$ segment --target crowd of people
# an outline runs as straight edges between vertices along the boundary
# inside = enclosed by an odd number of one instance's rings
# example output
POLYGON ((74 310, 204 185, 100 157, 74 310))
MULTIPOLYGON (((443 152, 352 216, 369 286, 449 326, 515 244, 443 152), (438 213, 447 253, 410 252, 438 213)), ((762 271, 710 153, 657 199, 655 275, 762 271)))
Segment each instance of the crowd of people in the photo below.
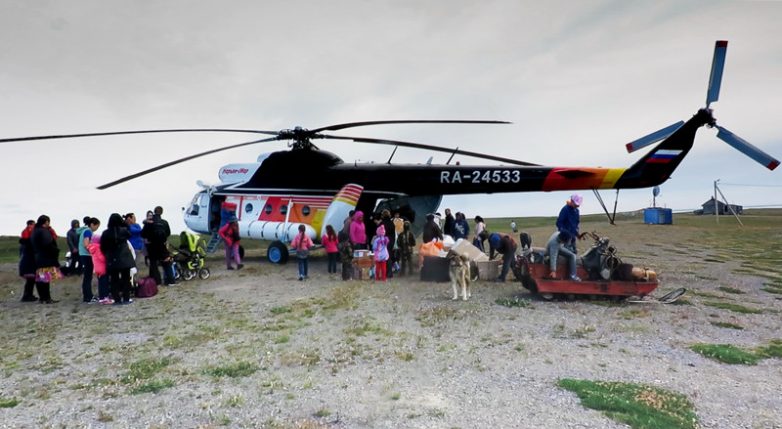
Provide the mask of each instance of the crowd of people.
POLYGON ((62 278, 64 274, 82 276, 82 302, 89 304, 98 303, 102 304, 124 305, 132 303, 131 292, 134 277, 142 263, 149 266, 149 276, 159 284, 176 285, 171 252, 168 247, 168 240, 171 234, 168 222, 162 218, 163 209, 159 206, 152 211, 148 211, 142 225, 138 224, 134 213, 128 213, 123 216, 117 213, 111 214, 103 231, 98 233, 101 223, 99 219, 89 216, 83 217, 82 224, 77 220, 71 220, 71 227, 65 235, 69 253, 68 262, 64 268, 60 263, 60 250, 57 244, 57 234, 51 226, 51 219, 46 215, 41 215, 36 222, 29 220, 19 239, 20 247, 19 275, 25 279, 22 302, 39 302, 43 304, 53 304, 59 301, 52 298, 50 285, 55 280, 62 278), (162 277, 160 271, 161 266, 163 270, 162 277))
MULTIPOLYGON (((147 213, 141 225, 137 223, 135 213, 110 214, 106 229, 98 233, 101 223, 96 217, 84 216, 82 225, 75 219, 65 237, 70 255, 67 274, 82 275, 82 302, 119 305, 133 303, 130 295, 133 279, 142 263, 148 265, 150 277, 158 284, 173 285, 177 283, 168 241, 171 234, 168 222, 162 217, 163 209, 159 206, 147 213), (97 284, 97 296, 94 292, 93 283, 97 284)), ((417 241, 410 221, 401 217, 400 213, 384 210, 372 216, 371 223, 365 221, 363 211, 350 211, 338 233, 330 224, 320 241, 328 257, 327 270, 329 274, 337 274, 337 263, 341 262, 342 279, 347 280, 353 277, 352 259, 356 250, 372 250, 375 278, 379 282, 393 277, 395 270, 399 276, 411 276, 414 271, 413 256, 417 241)), ((21 301, 25 302, 56 303, 51 294, 50 282, 62 277, 56 234, 47 215, 41 215, 36 222, 29 220, 20 237, 19 275, 25 279, 21 301)), ((472 236, 465 214, 446 208, 442 225, 438 214, 428 214, 423 228, 422 243, 443 239, 446 234, 455 240, 472 238, 472 244, 483 252, 488 241, 490 259, 502 254, 502 267, 497 281, 505 281, 518 245, 513 235, 489 231, 482 216, 474 216, 475 227, 472 236)), ((570 280, 581 281, 576 275, 576 240, 584 237, 579 231, 581 196, 573 193, 562 208, 556 222, 556 229, 546 246, 551 262, 549 277, 556 278, 557 257, 561 255, 567 260, 570 280)), ((242 269, 238 223, 234 217, 218 230, 225 245, 225 262, 227 270, 242 269)), ((299 281, 307 280, 309 255, 314 243, 301 224, 290 245, 297 259, 299 281)), ((518 230, 515 220, 510 225, 514 235, 518 230)))

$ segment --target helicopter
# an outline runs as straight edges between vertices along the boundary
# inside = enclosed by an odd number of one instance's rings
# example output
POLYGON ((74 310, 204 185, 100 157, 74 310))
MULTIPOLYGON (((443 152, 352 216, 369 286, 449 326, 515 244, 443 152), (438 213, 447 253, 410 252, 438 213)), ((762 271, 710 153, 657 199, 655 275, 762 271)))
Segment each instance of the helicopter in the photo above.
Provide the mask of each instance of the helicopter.
POLYGON ((628 189, 658 186, 667 180, 692 148, 697 130, 704 126, 718 129, 717 137, 772 171, 779 165, 779 161, 716 123, 711 106, 712 102, 718 101, 728 41, 716 41, 705 107, 700 109, 687 121, 680 121, 625 145, 629 153, 657 143, 652 149, 631 166, 624 168, 546 166, 494 155, 397 140, 337 135, 331 133, 349 128, 390 124, 509 124, 504 121, 474 120, 387 120, 344 123, 313 129, 298 127, 276 131, 233 129, 166 129, 41 136, 0 139, 0 143, 37 140, 134 134, 196 132, 226 132, 260 134, 268 137, 226 146, 177 159, 102 185, 97 189, 107 189, 133 179, 192 159, 235 148, 275 141, 287 141, 291 149, 261 154, 254 163, 227 164, 218 173, 221 182, 215 186, 198 182, 201 189, 184 210, 184 219, 189 228, 199 233, 212 234, 212 243, 220 242, 215 231, 225 219, 223 209, 230 209, 238 221, 241 237, 272 240, 266 257, 272 263, 285 263, 288 258, 287 245, 300 226, 317 243, 329 224, 338 232, 351 209, 369 213, 388 208, 411 221, 416 232, 421 230, 425 220, 423 214, 435 212, 443 195, 489 193, 577 190, 592 190, 613 224, 613 220, 597 191, 604 189, 628 189), (312 142, 319 139, 340 140, 372 144, 393 145, 395 149, 386 163, 346 163, 334 153, 319 148, 312 142), (398 146, 450 153, 452 157, 444 164, 391 164, 398 146), (456 154, 502 163, 494 166, 450 164, 456 154), (305 174, 292 174, 296 170, 305 174))

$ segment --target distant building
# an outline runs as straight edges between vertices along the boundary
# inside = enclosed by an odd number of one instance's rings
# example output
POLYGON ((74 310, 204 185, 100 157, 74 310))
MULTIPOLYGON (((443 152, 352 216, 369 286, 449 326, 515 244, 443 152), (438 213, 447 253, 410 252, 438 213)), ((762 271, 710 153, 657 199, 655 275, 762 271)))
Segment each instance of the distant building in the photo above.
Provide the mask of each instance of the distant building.
MULTIPOLYGON (((727 205, 723 202, 718 200, 716 205, 720 215, 727 215, 731 214, 731 207, 735 213, 739 215, 743 213, 743 206, 739 205, 731 204, 727 205)), ((713 197, 709 199, 709 200, 702 204, 702 209, 693 212, 697 215, 715 215, 715 202, 713 197)))

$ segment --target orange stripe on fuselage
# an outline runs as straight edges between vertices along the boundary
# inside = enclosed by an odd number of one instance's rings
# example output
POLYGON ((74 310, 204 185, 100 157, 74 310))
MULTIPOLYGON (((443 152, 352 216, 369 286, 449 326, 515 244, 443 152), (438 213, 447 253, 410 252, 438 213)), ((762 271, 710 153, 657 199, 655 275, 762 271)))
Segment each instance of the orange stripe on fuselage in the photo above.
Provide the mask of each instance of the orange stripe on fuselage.
POLYGON ((555 168, 551 170, 544 181, 542 191, 548 191, 582 189, 601 189, 612 188, 624 172, 625 168, 597 168, 584 167, 580 168, 555 168))

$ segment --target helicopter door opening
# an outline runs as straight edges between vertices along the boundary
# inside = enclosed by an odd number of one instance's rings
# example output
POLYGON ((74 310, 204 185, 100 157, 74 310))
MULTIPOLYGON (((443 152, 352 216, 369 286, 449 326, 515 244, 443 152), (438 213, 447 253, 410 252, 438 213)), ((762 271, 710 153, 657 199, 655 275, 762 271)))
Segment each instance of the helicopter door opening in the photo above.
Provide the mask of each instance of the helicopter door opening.
POLYGON ((213 195, 211 199, 208 200, 209 208, 209 231, 212 232, 216 231, 219 229, 221 221, 221 208, 222 204, 225 200, 226 196, 213 195))

